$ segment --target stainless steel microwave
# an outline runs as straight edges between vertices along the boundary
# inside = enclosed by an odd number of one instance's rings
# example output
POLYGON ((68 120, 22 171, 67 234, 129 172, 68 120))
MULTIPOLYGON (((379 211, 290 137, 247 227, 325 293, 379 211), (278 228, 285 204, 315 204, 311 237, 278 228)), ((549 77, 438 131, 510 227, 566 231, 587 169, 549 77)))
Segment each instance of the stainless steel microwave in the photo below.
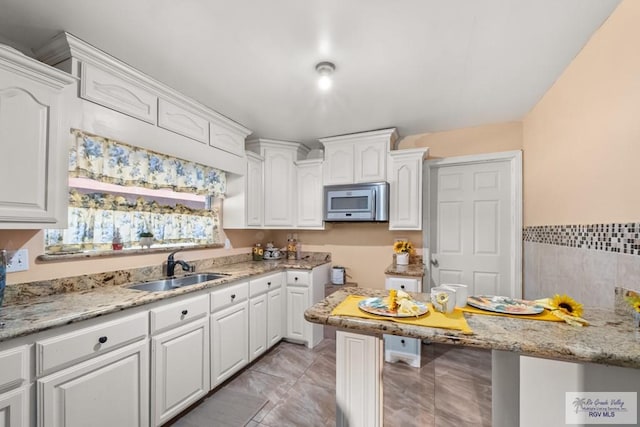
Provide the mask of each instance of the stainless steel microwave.
POLYGON ((362 221, 387 222, 389 213, 389 184, 386 182, 378 182, 374 183, 369 183, 326 186, 324 186, 324 220, 328 222, 351 221, 362 221))

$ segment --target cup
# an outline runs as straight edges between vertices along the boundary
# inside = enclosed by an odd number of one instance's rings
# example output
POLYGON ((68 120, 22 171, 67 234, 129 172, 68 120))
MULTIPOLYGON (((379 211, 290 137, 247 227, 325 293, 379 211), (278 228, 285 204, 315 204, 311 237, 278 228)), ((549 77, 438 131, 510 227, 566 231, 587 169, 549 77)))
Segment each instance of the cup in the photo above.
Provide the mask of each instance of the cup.
POLYGON ((430 292, 432 304, 435 310, 441 312, 446 313, 450 313, 454 311, 456 304, 456 290, 452 288, 443 286, 432 287, 430 292))
POLYGON ((455 307, 465 307, 467 304, 468 293, 468 289, 467 285, 461 284, 441 284, 440 287, 447 287, 455 290, 456 294, 456 302, 455 307))

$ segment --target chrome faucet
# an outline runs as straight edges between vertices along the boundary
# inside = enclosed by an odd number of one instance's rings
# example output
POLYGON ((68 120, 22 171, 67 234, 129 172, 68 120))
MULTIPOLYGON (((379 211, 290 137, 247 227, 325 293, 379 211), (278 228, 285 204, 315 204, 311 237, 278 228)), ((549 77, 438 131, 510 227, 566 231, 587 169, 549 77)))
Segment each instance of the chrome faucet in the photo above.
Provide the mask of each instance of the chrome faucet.
POLYGON ((175 267, 177 263, 182 267, 183 271, 191 271, 191 272, 195 271, 195 267, 189 264, 182 260, 175 260, 174 257, 175 254, 181 250, 177 250, 172 252, 168 255, 166 266, 166 276, 171 277, 175 275, 175 267))

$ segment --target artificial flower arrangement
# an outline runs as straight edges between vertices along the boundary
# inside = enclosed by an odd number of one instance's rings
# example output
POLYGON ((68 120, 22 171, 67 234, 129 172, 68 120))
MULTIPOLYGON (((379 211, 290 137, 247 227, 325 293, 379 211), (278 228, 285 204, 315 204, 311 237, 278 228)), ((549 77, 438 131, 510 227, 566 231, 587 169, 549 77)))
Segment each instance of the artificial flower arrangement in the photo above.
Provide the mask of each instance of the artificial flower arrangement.
POLYGON ((629 292, 629 296, 625 297, 626 301, 628 302, 635 311, 636 313, 640 314, 640 294, 638 294, 634 292, 629 292))
POLYGON ((581 317, 583 313, 583 305, 579 303, 572 298, 565 294, 561 295, 557 294, 551 298, 547 298, 536 300, 536 303, 551 311, 553 315, 563 320, 567 323, 574 326, 585 326, 590 323, 581 317))
POLYGON ((415 250, 412 243, 409 241, 401 240, 397 240, 394 244, 393 248, 395 253, 399 254, 403 253, 407 253, 413 255, 415 252, 415 250))

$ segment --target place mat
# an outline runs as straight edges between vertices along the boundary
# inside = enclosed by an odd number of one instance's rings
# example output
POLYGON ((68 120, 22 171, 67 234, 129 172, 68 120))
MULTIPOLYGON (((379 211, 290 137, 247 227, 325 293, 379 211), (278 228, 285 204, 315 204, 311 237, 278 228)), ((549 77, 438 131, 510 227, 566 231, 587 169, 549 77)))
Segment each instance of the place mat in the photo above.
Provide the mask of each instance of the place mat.
POLYGON ((430 303, 426 304, 429 309, 428 313, 417 318, 413 317, 407 318, 397 318, 375 315, 364 312, 358 307, 358 303, 367 297, 352 295, 348 295, 339 305, 334 308, 331 314, 379 320, 383 320, 406 324, 435 328, 453 329, 458 330, 466 334, 472 334, 473 332, 466 321, 462 312, 456 309, 454 312, 447 314, 436 311, 430 303))
POLYGON ((557 317, 551 313, 552 312, 544 308, 544 311, 538 314, 523 315, 519 314, 514 314, 502 313, 479 309, 468 305, 459 309, 465 312, 475 314, 507 317, 521 319, 536 320, 549 321, 560 322, 564 322, 564 320, 557 317))

